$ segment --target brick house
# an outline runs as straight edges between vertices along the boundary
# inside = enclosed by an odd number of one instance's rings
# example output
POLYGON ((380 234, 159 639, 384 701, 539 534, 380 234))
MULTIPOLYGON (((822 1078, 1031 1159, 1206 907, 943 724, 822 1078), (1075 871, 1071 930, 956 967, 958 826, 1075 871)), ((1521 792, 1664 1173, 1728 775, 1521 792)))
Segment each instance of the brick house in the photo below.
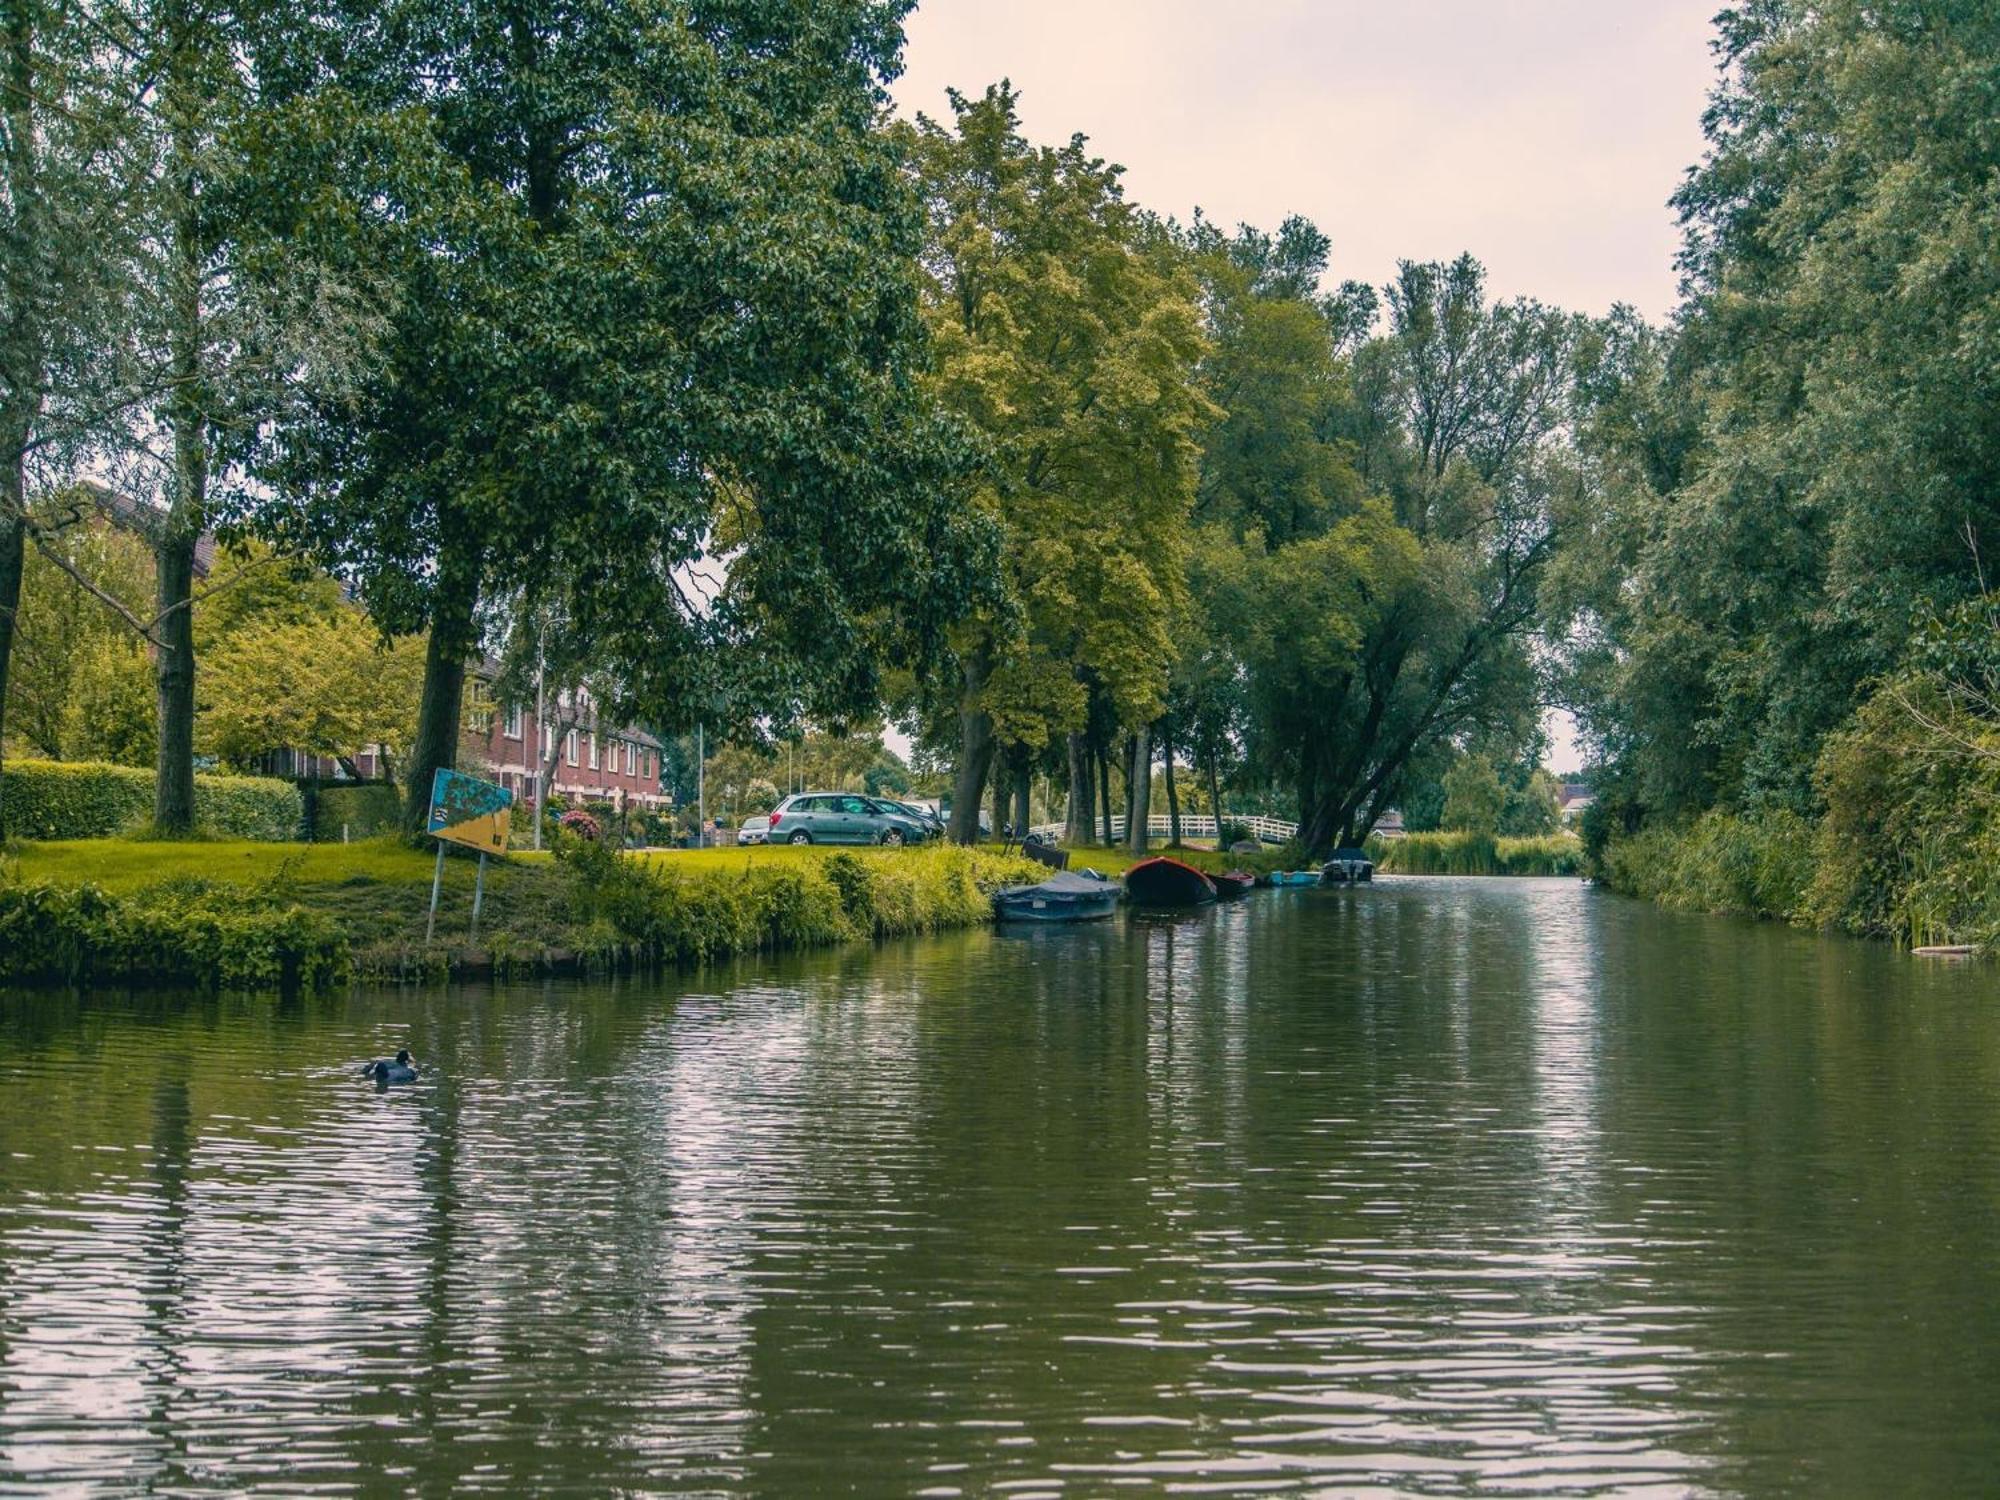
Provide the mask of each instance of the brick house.
POLYGON ((468 676, 468 726, 462 744, 461 762, 466 768, 483 767, 489 778, 509 788, 523 806, 534 803, 539 767, 552 748, 559 750, 551 777, 551 792, 566 799, 652 809, 671 805, 671 798, 662 790, 661 743, 646 731, 602 720, 586 694, 576 713, 550 711, 546 723, 537 719, 533 705, 505 704, 493 696, 494 665, 482 662, 468 676), (563 734, 560 748, 553 745, 557 733, 563 734))

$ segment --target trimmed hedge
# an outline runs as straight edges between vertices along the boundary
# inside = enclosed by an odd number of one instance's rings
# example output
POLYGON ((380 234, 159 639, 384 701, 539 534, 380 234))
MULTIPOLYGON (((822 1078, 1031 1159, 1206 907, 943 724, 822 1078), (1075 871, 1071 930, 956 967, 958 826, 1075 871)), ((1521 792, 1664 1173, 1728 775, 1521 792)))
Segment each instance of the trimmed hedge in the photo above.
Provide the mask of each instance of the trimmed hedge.
MULTIPOLYGON (((45 840, 109 837, 143 829, 153 817, 155 776, 144 769, 94 762, 9 761, 3 770, 9 829, 22 838, 45 840)), ((202 831, 217 836, 277 843, 298 838, 303 820, 303 800, 296 785, 273 778, 199 774, 195 777, 197 822, 202 831)))
POLYGON ((174 881, 125 897, 113 897, 94 886, 0 885, 0 981, 62 984, 121 983, 209 989, 294 991, 317 988, 345 976, 349 966, 345 932, 323 916, 233 887, 174 881))
POLYGON ((388 782, 369 782, 362 784, 321 788, 314 795, 312 839, 316 842, 341 842, 345 827, 348 838, 357 840, 400 831, 403 800, 400 788, 388 782))

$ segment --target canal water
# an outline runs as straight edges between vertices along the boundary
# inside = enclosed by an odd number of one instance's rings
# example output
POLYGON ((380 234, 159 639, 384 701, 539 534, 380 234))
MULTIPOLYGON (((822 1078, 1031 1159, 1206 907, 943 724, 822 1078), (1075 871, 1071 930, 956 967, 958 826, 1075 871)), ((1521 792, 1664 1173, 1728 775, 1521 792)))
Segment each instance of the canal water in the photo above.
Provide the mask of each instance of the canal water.
POLYGON ((713 971, 673 982, 375 991, 304 1003, 9 997, 0 1008, 0 1491, 613 1491, 732 1495, 1090 1495, 1126 1493, 1882 1495, 1991 1493, 2000 1475, 2000 988, 1991 969, 1928 967, 1882 948, 1658 911, 1564 882, 1389 880, 1368 891, 1268 893, 1187 919, 958 936, 713 971), (375 1092, 360 1067, 407 1044, 427 1070, 418 1086, 375 1092))

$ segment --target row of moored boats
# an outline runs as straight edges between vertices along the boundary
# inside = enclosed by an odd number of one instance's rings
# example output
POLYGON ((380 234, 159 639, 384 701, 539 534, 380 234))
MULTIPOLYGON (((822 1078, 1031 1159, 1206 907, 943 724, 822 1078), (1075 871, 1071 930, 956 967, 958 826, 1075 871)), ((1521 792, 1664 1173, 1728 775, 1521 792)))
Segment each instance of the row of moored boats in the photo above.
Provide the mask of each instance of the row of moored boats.
POLYGON ((1278 888, 1353 885, 1372 881, 1374 866, 1362 850, 1344 848, 1317 870, 1283 871, 1261 877, 1241 870, 1212 875, 1171 857, 1155 857, 1131 866, 1120 883, 1093 871, 1065 871, 1037 884, 1008 888, 995 894, 996 913, 1001 920, 1044 922, 1078 922, 1110 917, 1122 900, 1147 908, 1190 908, 1245 896, 1260 884, 1278 888))

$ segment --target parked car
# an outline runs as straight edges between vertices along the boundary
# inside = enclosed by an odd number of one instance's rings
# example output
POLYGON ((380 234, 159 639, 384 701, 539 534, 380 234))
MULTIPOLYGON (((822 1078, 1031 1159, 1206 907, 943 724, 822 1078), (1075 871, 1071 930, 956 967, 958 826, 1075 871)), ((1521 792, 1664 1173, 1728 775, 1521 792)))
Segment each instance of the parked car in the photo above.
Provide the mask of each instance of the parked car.
POLYGON ((892 809, 898 809, 917 821, 926 831, 926 837, 935 840, 945 837, 946 825, 944 818, 932 808, 919 804, 890 799, 886 799, 886 804, 892 809))
POLYGON ((767 840, 797 844, 830 843, 903 845, 923 841, 928 835, 926 824, 897 807, 854 793, 804 793, 786 798, 770 816, 767 840))
POLYGON ((738 831, 736 841, 738 845, 754 845, 766 843, 771 819, 769 814, 757 814, 744 817, 738 831))

